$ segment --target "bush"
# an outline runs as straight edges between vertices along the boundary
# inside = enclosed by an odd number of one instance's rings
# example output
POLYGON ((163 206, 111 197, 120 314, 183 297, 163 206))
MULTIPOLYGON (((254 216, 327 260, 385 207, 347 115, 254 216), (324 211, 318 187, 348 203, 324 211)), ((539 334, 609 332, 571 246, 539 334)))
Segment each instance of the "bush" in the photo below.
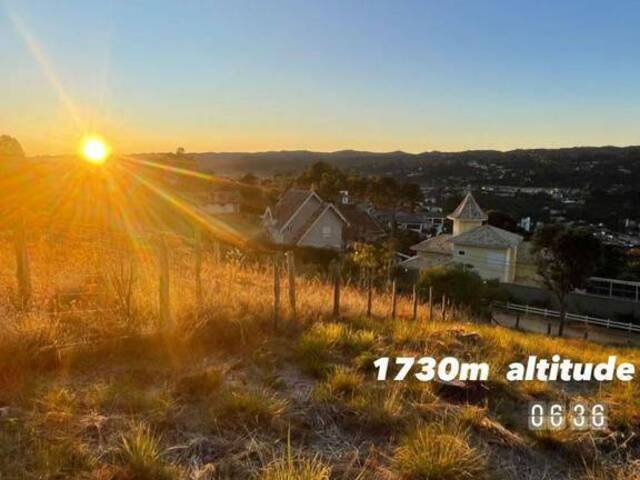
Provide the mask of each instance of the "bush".
POLYGON ((428 297, 429 287, 433 288, 434 299, 440 299, 444 293, 455 304, 471 308, 474 312, 479 312, 493 301, 506 299, 507 294, 500 286, 498 281, 491 280, 487 281, 483 280, 478 273, 464 266, 457 264, 452 266, 436 267, 422 272, 418 284, 419 292, 424 298, 428 297))

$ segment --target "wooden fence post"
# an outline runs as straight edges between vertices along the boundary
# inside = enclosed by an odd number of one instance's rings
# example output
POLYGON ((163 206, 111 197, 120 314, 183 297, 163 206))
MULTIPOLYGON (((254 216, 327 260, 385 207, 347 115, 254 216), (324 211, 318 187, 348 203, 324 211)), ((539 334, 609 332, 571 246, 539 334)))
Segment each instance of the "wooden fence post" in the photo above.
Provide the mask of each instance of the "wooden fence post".
POLYGON ((21 310, 27 310, 30 302, 32 290, 31 286, 30 269, 26 237, 26 231, 24 223, 21 223, 15 233, 16 274, 18 287, 18 305, 21 310))
POLYGON ((369 267, 368 271, 367 288, 368 289, 367 294, 367 317, 370 317, 372 313, 372 307, 373 285, 373 269, 369 267))
POLYGON ((222 259, 220 241, 216 240, 212 243, 214 243, 214 257, 216 264, 220 264, 222 259))
POLYGON ((429 321, 433 321, 433 288, 431 285, 429 288, 429 321))
POLYGON ((335 262, 332 267, 333 279, 333 287, 334 285, 333 294, 333 316, 337 318, 340 316, 340 312, 341 278, 341 273, 340 264, 337 262, 335 262))
POLYGON ((397 281, 394 277, 391 284, 391 319, 395 319, 396 317, 397 303, 397 281))
POLYGON ((520 316, 519 312, 516 316, 515 328, 517 331, 520 327, 520 316))
POLYGON ((288 277, 288 286, 289 302, 291 310, 291 314, 294 319, 297 316, 296 303, 296 291, 295 278, 296 274, 295 269, 295 259, 293 250, 286 252, 287 269, 288 277))
POLYGON ((161 330, 165 330, 171 327, 170 298, 170 273, 169 258, 166 240, 163 236, 160 236, 158 243, 159 280, 159 294, 160 326, 161 330))
POLYGON ((273 286, 274 290, 274 294, 273 313, 274 329, 277 330, 279 325, 280 305, 280 261, 279 254, 275 254, 273 259, 274 267, 274 282, 273 286))
POLYGON ((446 296, 443 292, 441 306, 441 316, 443 323, 446 319, 446 296))
POLYGON ((196 315, 199 315, 202 308, 203 302, 202 270, 202 231, 198 227, 195 232, 194 245, 194 257, 195 279, 196 308, 196 315))
POLYGON ((412 297, 412 320, 417 320, 418 295, 417 288, 417 283, 413 282, 412 297))

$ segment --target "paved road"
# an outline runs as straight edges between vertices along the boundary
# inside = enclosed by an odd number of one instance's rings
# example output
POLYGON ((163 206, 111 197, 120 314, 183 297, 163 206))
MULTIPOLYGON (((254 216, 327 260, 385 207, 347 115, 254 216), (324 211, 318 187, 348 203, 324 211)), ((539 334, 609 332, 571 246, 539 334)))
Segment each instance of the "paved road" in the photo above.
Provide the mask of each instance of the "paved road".
MULTIPOLYGON (((565 332, 564 336, 570 338, 584 338, 586 331, 588 335, 588 339, 599 343, 621 345, 640 345, 640 334, 627 332, 620 330, 574 322, 569 322, 565 324, 565 332)), ((559 323, 556 319, 550 319, 535 315, 529 315, 521 314, 519 324, 520 330, 546 334, 550 323, 552 335, 557 335, 558 331, 559 323)), ((502 310, 493 310, 493 317, 498 324, 508 327, 515 328, 516 322, 516 314, 512 312, 506 312, 502 310)))

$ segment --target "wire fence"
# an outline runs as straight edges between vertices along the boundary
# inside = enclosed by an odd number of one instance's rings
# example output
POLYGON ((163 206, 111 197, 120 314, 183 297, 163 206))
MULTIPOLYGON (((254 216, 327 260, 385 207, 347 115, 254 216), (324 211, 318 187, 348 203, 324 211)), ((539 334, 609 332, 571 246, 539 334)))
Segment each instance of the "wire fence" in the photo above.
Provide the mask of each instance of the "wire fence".
POLYGON ((201 233, 188 237, 169 232, 152 232, 131 234, 93 229, 55 230, 40 229, 27 232, 0 233, 0 327, 13 328, 26 325, 54 330, 56 343, 91 341, 105 336, 124 335, 132 331, 153 331, 187 325, 212 316, 230 319, 237 323, 257 318, 266 319, 275 326, 285 318, 313 319, 325 316, 358 315, 415 318, 446 318, 451 302, 444 297, 435 299, 430 294, 428 303, 419 299, 415 287, 412 295, 400 295, 395 282, 376 288, 373 270, 366 270, 364 281, 344 275, 338 262, 325 272, 308 272, 298 266, 293 253, 249 251, 223 244, 201 233))

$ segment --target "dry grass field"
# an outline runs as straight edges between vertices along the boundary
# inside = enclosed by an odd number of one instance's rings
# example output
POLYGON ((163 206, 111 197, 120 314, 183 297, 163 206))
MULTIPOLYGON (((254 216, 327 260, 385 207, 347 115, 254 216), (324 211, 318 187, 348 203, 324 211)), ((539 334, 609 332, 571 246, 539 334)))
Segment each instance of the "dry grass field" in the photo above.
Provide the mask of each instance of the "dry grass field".
POLYGON ((638 381, 576 384, 528 382, 513 385, 503 380, 506 365, 532 354, 549 357, 556 353, 574 360, 604 361, 611 353, 638 365, 640 351, 629 348, 611 348, 576 340, 562 340, 480 324, 464 312, 451 311, 448 321, 426 318, 427 308, 421 304, 417 323, 411 320, 410 299, 401 297, 396 320, 389 319, 390 295, 377 291, 371 317, 365 316, 367 295, 351 284, 343 286, 341 318, 332 318, 332 289, 322 274, 300 270, 297 280, 298 307, 295 318, 287 307, 286 278, 283 282, 281 322, 273 324, 273 274, 270 262, 245 258, 238 252, 226 252, 220 260, 206 248, 202 260, 203 299, 198 307, 192 250, 176 240, 170 246, 171 328, 158 329, 158 268, 153 248, 134 244, 125 255, 119 246, 100 247, 92 238, 66 238, 60 235, 29 239, 33 291, 32 308, 26 314, 15 309, 14 252, 9 238, 2 240, 0 252, 0 479, 251 479, 274 480, 373 479, 441 480, 476 479, 548 479, 619 480, 640 478, 640 386, 638 381), (464 394, 441 383, 376 381, 373 361, 380 356, 421 356, 425 355, 490 362, 493 371, 490 380, 464 394), (598 399, 610 404, 609 430, 601 432, 562 432, 537 434, 527 430, 526 407, 531 399, 598 399))

